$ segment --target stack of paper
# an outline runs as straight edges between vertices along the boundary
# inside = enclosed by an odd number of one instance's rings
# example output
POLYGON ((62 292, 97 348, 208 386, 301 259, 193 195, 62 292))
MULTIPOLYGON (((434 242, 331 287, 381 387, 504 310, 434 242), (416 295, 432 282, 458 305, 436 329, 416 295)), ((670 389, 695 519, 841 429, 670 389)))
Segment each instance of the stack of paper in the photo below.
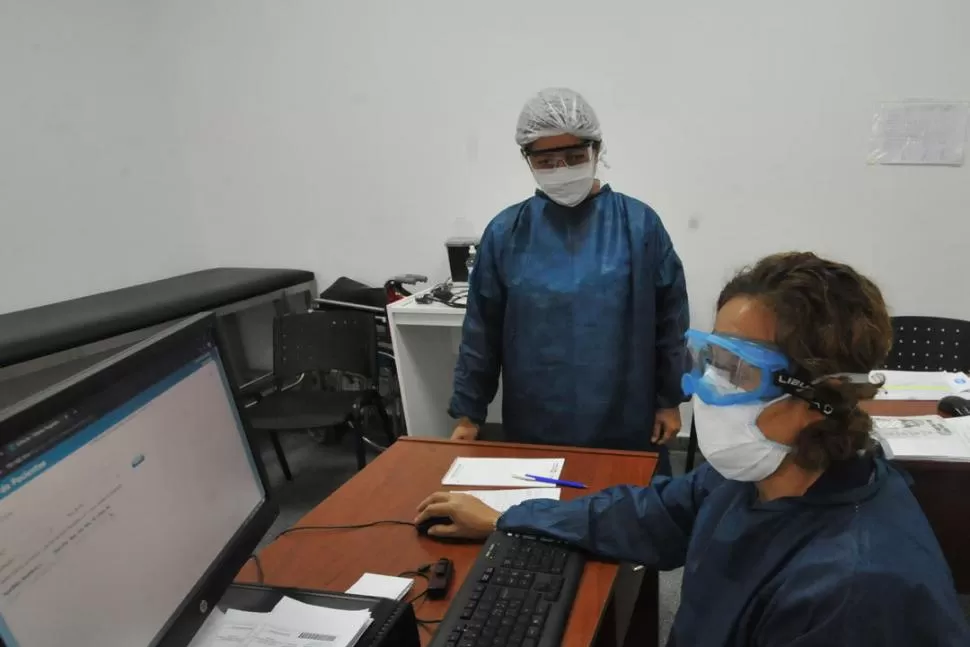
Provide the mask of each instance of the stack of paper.
POLYGON ((365 573, 360 579, 345 592, 349 594, 386 598, 399 601, 403 599, 413 586, 413 579, 369 573, 365 573))
POLYGON ((356 643, 373 621, 368 610, 342 610, 306 604, 284 596, 270 613, 256 613, 232 609, 224 613, 214 611, 192 641, 189 647, 351 647, 356 643))
POLYGON ((883 386, 875 397, 884 400, 911 400, 934 401, 950 395, 961 394, 966 395, 970 388, 970 378, 963 373, 901 371, 880 370, 871 372, 870 377, 873 381, 884 382, 883 386))
POLYGON ((970 460, 970 418, 961 418, 943 419, 937 415, 895 418, 889 417, 873 417, 875 435, 884 449, 888 457, 900 459, 965 462, 970 460))
POLYGON ((496 511, 503 513, 513 506, 529 500, 538 499, 546 499, 559 500, 561 492, 559 488, 547 488, 530 488, 499 490, 476 490, 461 492, 474 496, 496 511))
POLYGON ((555 484, 547 484, 523 480, 516 477, 528 474, 549 478, 558 479, 562 471, 565 458, 535 459, 503 458, 476 458, 460 457, 455 459, 442 480, 442 485, 453 486, 476 486, 507 487, 526 486, 530 488, 545 487, 554 488, 555 484))

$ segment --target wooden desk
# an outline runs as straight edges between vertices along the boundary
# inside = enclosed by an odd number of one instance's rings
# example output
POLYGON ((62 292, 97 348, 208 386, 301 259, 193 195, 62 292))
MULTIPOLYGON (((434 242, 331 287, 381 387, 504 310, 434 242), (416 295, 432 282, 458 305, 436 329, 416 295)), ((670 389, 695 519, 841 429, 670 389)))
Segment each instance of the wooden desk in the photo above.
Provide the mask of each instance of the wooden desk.
MULTIPOLYGON (((970 463, 953 463, 933 461, 897 461, 914 478, 913 491, 932 527, 953 574, 957 590, 961 593, 970 593, 970 463)), ((900 416, 928 415, 937 413, 935 401, 894 401, 883 400, 867 402, 865 407, 872 415, 900 416)))
MULTIPOLYGON (((570 499, 616 484, 648 484, 656 467, 656 454, 486 442, 457 442, 426 438, 402 438, 303 518, 296 526, 357 524, 386 519, 413 520, 418 503, 434 491, 442 489, 440 481, 455 457, 566 457, 563 478, 587 483, 591 490, 562 489, 562 499, 570 499)), ((415 610, 420 618, 441 618, 478 555, 481 544, 447 544, 419 537, 413 527, 385 525, 355 530, 327 530, 299 532, 280 537, 259 554, 266 584, 314 589, 344 591, 365 572, 396 574, 445 557, 454 561, 455 576, 448 600, 420 602, 415 610)), ((619 566, 613 563, 589 561, 585 569, 562 644, 566 647, 586 647, 592 644, 615 646, 615 610, 612 604, 612 590, 619 566)), ((645 577, 625 642, 630 645, 657 645, 657 580, 655 571, 645 577)), ((255 582, 256 567, 250 562, 237 577, 238 582, 255 582)), ((431 641, 428 631, 422 631, 422 645, 431 641)))

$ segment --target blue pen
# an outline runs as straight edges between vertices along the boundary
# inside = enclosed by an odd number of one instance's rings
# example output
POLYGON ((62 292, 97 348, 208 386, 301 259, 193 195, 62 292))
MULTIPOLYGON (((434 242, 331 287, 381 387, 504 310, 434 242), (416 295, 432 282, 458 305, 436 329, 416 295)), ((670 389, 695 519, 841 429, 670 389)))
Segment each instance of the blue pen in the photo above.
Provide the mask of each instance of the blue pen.
POLYGON ((585 484, 577 482, 557 479, 530 474, 526 474, 518 478, 525 480, 529 480, 537 482, 552 484, 564 487, 567 487, 579 489, 584 489, 588 488, 585 484))

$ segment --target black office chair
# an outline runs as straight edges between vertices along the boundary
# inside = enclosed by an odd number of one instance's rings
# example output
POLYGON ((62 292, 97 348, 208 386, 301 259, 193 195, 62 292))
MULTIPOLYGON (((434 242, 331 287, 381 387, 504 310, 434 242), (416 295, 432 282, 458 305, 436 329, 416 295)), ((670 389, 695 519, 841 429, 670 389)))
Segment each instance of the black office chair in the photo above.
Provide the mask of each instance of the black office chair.
POLYGON ((892 348, 884 368, 891 370, 934 371, 948 371, 953 372, 970 370, 970 322, 956 319, 922 316, 901 316, 892 318, 894 340, 892 348))
POLYGON ((274 321, 274 375, 279 388, 245 410, 252 428, 268 432, 285 478, 291 481, 292 475, 278 436, 279 431, 339 428, 351 431, 355 437, 358 470, 365 466, 367 446, 380 452, 385 448, 365 435, 363 412, 369 408, 374 409, 380 418, 384 434, 389 444, 395 440, 390 420, 380 396, 372 385, 376 382, 376 345, 374 319, 369 313, 343 311, 312 311, 279 316, 274 321), (365 389, 356 391, 329 391, 305 387, 333 370, 363 378, 365 389))

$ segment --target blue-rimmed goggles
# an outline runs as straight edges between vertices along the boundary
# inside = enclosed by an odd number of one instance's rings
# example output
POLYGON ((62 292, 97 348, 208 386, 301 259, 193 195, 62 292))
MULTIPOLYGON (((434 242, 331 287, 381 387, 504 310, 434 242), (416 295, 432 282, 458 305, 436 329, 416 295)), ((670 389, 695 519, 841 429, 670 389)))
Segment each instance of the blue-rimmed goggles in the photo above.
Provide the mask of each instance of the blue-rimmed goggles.
POLYGON ((803 372, 778 348, 770 344, 722 334, 688 330, 686 336, 690 359, 689 371, 682 378, 682 389, 687 396, 696 395, 706 403, 714 405, 730 405, 772 400, 787 394, 804 400, 825 415, 830 416, 838 412, 833 405, 817 398, 815 384, 824 379, 840 378, 855 382, 869 382, 868 374, 841 373, 809 381, 799 377, 803 372))
POLYGON ((778 382, 779 373, 790 377, 790 360, 779 350, 767 344, 721 334, 688 330, 686 336, 690 359, 689 371, 682 377, 682 388, 688 396, 695 394, 708 404, 717 405, 740 404, 775 399, 786 393, 778 382))

